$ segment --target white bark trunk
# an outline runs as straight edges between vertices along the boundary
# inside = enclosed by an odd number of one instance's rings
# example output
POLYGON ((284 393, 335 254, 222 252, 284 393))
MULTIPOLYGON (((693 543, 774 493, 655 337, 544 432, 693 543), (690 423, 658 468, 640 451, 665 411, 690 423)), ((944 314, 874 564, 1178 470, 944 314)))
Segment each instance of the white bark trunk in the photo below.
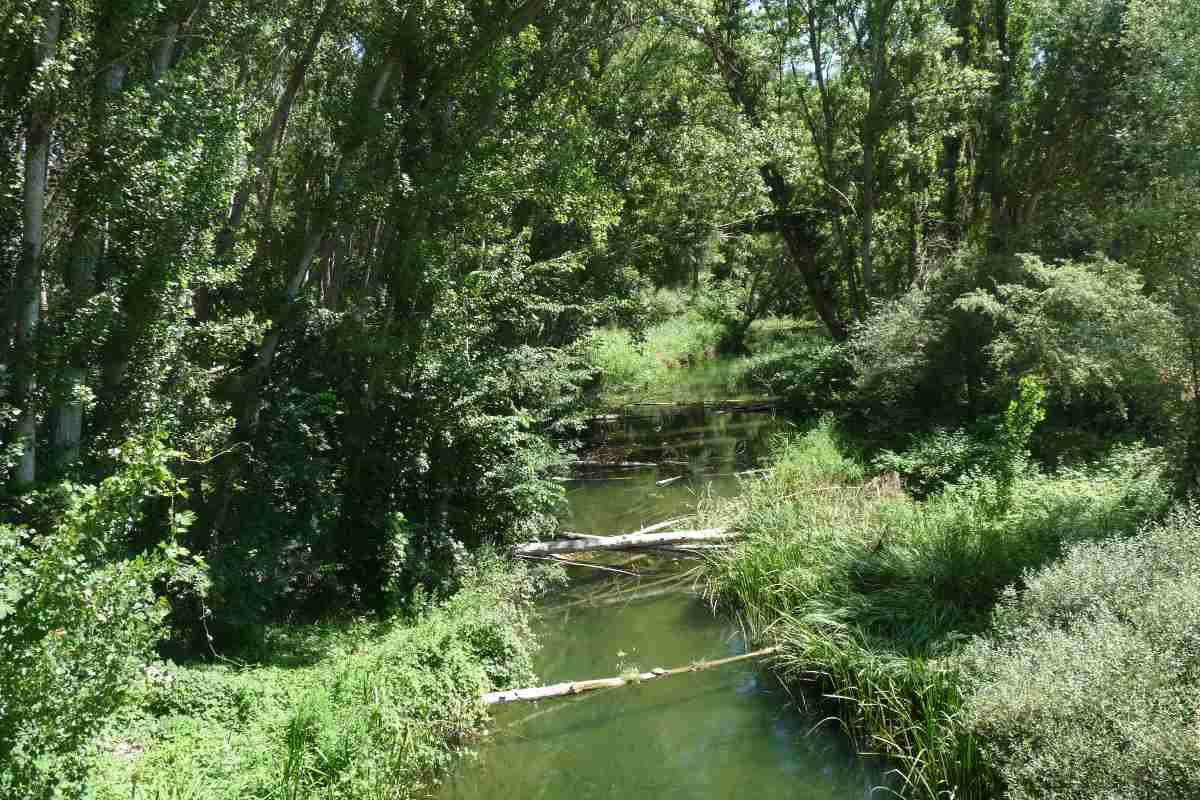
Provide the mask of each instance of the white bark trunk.
MULTIPOLYGON (((36 437, 38 418, 36 398, 36 342, 41 310, 42 265, 48 158, 52 121, 52 115, 44 98, 36 98, 26 137, 23 198, 23 245, 22 260, 17 278, 18 302, 14 342, 17 355, 13 395, 19 414, 14 430, 14 440, 22 444, 21 455, 13 477, 14 484, 19 488, 31 485, 36 477, 37 450, 36 437)), ((45 28, 40 46, 36 49, 34 71, 39 72, 44 64, 52 58, 57 48, 63 7, 54 0, 48 0, 43 5, 45 28)))
MULTIPOLYGON (((77 196, 75 204, 75 231, 64 279, 68 294, 66 313, 69 319, 78 314, 94 295, 96 267, 103 249, 102 205, 97 210, 96 199, 77 196)), ((80 458, 84 412, 80 394, 89 360, 82 340, 68 342, 66 362, 59 370, 59 380, 62 392, 51 436, 51 457, 59 469, 75 462, 80 458)), ((120 41, 103 43, 102 56, 105 66, 98 77, 93 90, 93 103, 90 123, 96 144, 90 147, 88 153, 89 169, 102 171, 101 162, 107 157, 103 151, 103 142, 107 141, 108 112, 111 102, 122 90, 128 71, 127 65, 118 61, 120 41)), ((118 25, 102 24, 101 28, 114 37, 118 25)), ((102 179, 102 185, 108 186, 108 179, 102 179)))

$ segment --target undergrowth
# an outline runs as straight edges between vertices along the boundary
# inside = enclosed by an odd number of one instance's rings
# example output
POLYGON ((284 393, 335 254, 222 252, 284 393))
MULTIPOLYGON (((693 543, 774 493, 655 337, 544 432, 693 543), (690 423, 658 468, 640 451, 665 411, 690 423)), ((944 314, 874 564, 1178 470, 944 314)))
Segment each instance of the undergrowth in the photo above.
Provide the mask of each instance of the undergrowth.
POLYGON ((94 795, 101 800, 279 798, 404 798, 425 796, 452 756, 485 730, 486 714, 479 697, 484 692, 523 683, 532 678, 531 655, 533 644, 526 611, 532 584, 527 574, 490 565, 476 570, 460 593, 406 621, 349 627, 303 641, 279 636, 268 661, 239 667, 154 665, 146 670, 126 707, 94 745, 94 795))
POLYGON ((726 399, 746 395, 776 394, 773 390, 784 382, 761 379, 759 364, 773 363, 784 352, 794 356, 795 350, 818 338, 809 329, 790 320, 771 318, 755 321, 746 338, 751 355, 736 359, 723 357, 717 352, 723 326, 694 310, 685 310, 649 326, 640 337, 627 329, 613 327, 594 330, 583 343, 586 358, 596 372, 595 393, 601 406, 611 407, 625 403, 644 401, 688 401, 700 399, 726 399), (696 367, 714 364, 719 361, 728 368, 696 371, 696 367), (710 396, 715 390, 721 397, 710 396))
POLYGON ((1176 509, 1164 523, 1150 526, 1136 537, 1075 545, 1062 561, 1026 576, 1024 592, 1008 591, 996 609, 991 636, 976 638, 966 653, 964 673, 969 680, 963 720, 999 773, 1011 799, 1112 797, 1151 800, 1200 796, 1200 621, 1200 509, 1192 505, 1176 509))
POLYGON ((647 329, 641 339, 622 327, 599 329, 590 334, 584 346, 589 361, 597 373, 597 388, 606 405, 665 397, 669 394, 674 376, 715 355, 715 344, 719 336, 719 326, 694 313, 667 319, 647 329))
POLYGON ((824 422, 806 435, 781 442, 774 470, 746 483, 741 497, 717 502, 703 510, 705 524, 724 524, 747 534, 737 547, 709 559, 705 592, 713 604, 738 614, 751 637, 781 645, 773 666, 787 683, 814 689, 865 750, 885 755, 895 763, 901 792, 907 796, 975 798, 993 797, 999 785, 996 764, 983 758, 979 733, 964 723, 965 684, 960 654, 973 636, 987 636, 994 607, 1008 586, 1020 586, 1028 573, 1056 559, 1072 544, 1131 535, 1143 520, 1162 513, 1168 501, 1155 452, 1139 449, 1118 450, 1104 463, 1051 476, 1038 473, 1018 453, 1010 452, 1009 467, 989 472, 980 466, 920 503, 904 492, 894 472, 869 478, 862 464, 845 454, 831 423, 824 422))

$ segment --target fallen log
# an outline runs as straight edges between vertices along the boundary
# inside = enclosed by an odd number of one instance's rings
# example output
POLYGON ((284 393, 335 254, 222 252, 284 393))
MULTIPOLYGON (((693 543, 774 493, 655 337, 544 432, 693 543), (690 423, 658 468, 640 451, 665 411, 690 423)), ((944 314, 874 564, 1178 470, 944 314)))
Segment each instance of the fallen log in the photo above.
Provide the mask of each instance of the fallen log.
POLYGON ((523 555, 517 557, 529 560, 544 561, 555 563, 560 563, 565 565, 581 567, 622 574, 637 578, 642 576, 639 573, 610 566, 578 561, 562 556, 550 554, 545 556, 523 555))
POLYGON ((602 536, 572 531, 564 531, 559 532, 557 535, 561 538, 567 539, 588 540, 595 540, 605 538, 602 536))
POLYGON ((770 647, 744 654, 705 662, 701 662, 668 670, 657 668, 653 670, 632 675, 609 678, 567 682, 545 686, 485 693, 482 698, 486 706, 522 701, 530 701, 574 695, 605 688, 613 688, 655 680, 685 673, 701 671, 737 662, 768 656, 778 651, 779 647, 770 647))
POLYGON ((637 549, 667 545, 686 545, 704 543, 729 541, 738 538, 740 534, 728 532, 726 528, 710 528, 700 530, 629 534, 616 536, 581 539, 567 539, 521 544, 513 548, 513 553, 518 556, 587 551, 592 550, 618 550, 637 549))
POLYGON ((644 527, 625 535, 631 535, 646 534, 661 531, 679 523, 683 522, 687 519, 682 517, 667 520, 644 527))

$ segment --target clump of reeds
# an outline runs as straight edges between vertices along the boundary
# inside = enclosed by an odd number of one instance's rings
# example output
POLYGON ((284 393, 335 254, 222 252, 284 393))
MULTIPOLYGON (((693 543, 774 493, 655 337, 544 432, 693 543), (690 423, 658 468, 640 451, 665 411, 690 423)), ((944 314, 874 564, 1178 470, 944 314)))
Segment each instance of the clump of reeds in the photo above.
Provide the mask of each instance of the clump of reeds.
POLYGON ((753 638, 781 646, 773 665, 786 682, 814 689, 864 750, 886 756, 895 764, 901 792, 907 796, 973 798, 990 797, 996 785, 994 769, 980 755, 980 743, 963 721, 964 686, 960 654, 971 637, 988 633, 993 609, 1007 586, 1020 583, 1024 574, 1056 559, 1066 544, 1132 533, 1142 519, 1161 507, 1165 499, 1154 470, 1139 472, 1128 458, 1095 469, 1048 476, 1029 471, 1019 479, 1007 505, 997 507, 995 480, 981 471, 919 503, 904 494, 892 475, 866 480, 865 469, 842 451, 831 423, 824 422, 805 435, 781 441, 774 470, 748 480, 742 497, 707 504, 704 524, 721 524, 746 533, 746 539, 730 550, 709 556, 703 592, 714 606, 735 612, 753 638))

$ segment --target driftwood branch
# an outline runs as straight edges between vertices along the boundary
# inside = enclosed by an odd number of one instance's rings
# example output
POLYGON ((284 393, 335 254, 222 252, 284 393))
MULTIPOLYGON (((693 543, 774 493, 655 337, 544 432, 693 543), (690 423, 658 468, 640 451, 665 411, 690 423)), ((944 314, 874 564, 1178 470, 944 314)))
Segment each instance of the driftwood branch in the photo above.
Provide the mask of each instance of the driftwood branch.
POLYGON ((626 534, 617 536, 535 542, 518 545, 513 550, 514 555, 523 556, 601 550, 622 550, 671 545, 687 545, 730 541, 738 538, 739 534, 730 532, 725 528, 710 528, 700 530, 626 534))
POLYGON ((644 527, 636 531, 631 532, 627 535, 646 534, 666 530, 679 523, 684 522, 686 518, 685 517, 671 519, 644 527))
POLYGON ((764 657, 776 653, 779 647, 769 647, 744 654, 690 665, 667 670, 660 668, 634 675, 590 680, 567 682, 546 686, 486 693, 482 699, 487 706, 521 701, 532 701, 557 697, 569 696, 600 689, 613 688, 670 677, 674 675, 701 671, 737 662, 764 657))

